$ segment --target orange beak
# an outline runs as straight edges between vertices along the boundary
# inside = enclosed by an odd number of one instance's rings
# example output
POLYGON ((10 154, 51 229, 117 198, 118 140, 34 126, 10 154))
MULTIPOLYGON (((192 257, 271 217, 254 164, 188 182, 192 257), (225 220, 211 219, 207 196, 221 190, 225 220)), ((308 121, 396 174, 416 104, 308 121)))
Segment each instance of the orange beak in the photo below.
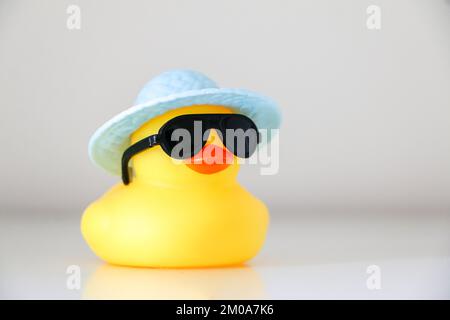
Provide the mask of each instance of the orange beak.
POLYGON ((188 160, 186 164, 189 168, 199 173, 206 174, 211 174, 219 172, 227 168, 234 160, 234 155, 229 151, 225 148, 223 148, 214 144, 206 144, 201 151, 188 160))

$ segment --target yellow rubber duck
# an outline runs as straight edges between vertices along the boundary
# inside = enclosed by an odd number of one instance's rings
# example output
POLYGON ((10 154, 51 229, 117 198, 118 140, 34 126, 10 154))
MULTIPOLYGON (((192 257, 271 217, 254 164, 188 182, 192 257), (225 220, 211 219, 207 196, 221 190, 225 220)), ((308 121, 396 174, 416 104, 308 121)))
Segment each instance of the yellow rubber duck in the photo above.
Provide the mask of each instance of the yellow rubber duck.
MULTIPOLYGON (((118 183, 85 210, 81 224, 82 235, 92 249, 101 259, 116 265, 148 267, 173 267, 177 268, 225 266, 240 264, 254 257, 263 245, 268 225, 269 217, 266 206, 237 183, 236 179, 239 168, 237 157, 226 149, 218 132, 211 128, 203 148, 222 150, 232 160, 225 163, 210 163, 205 155, 200 159, 192 158, 193 162, 171 158, 159 145, 135 154, 130 161, 134 173, 129 184, 118 183)), ((169 121, 179 116, 203 114, 246 114, 254 117, 263 128, 277 128, 279 124, 279 114, 276 105, 268 98, 243 90, 218 88, 209 78, 197 72, 188 70, 176 70, 164 73, 150 82, 139 94, 136 105, 113 118, 99 129, 91 139, 89 149, 92 160, 101 167, 115 174, 120 174, 120 160, 126 148, 155 134, 169 121), (266 112, 265 116, 255 117, 256 112, 266 112)), ((212 153, 213 157, 220 152, 212 153)))

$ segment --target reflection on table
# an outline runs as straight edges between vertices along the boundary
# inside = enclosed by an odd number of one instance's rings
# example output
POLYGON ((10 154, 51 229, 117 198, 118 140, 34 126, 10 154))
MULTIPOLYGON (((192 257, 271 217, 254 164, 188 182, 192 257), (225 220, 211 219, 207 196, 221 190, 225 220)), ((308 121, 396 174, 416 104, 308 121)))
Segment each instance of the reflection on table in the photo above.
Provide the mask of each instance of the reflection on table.
POLYGON ((228 268, 178 269, 157 269, 121 267, 104 264, 98 268, 88 280, 83 293, 83 299, 263 299, 267 298, 262 278, 254 269, 248 266, 243 266, 228 268))

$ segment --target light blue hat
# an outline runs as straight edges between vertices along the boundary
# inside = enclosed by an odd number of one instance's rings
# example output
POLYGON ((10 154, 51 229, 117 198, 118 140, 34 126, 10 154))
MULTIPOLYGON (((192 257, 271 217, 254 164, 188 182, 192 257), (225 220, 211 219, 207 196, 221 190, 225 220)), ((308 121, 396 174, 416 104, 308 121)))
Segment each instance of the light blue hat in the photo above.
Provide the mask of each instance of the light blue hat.
POLYGON ((134 106, 120 113, 98 128, 91 138, 89 144, 89 156, 94 163, 115 175, 120 175, 121 169, 121 158, 124 151, 130 144, 130 135, 149 120, 170 110, 187 106, 208 104, 226 106, 238 113, 246 115, 253 120, 259 129, 278 129, 280 122, 280 112, 275 102, 267 97, 242 89, 236 89, 218 88, 214 82, 204 75, 198 72, 189 70, 173 70, 161 74, 148 82, 140 92, 134 106))

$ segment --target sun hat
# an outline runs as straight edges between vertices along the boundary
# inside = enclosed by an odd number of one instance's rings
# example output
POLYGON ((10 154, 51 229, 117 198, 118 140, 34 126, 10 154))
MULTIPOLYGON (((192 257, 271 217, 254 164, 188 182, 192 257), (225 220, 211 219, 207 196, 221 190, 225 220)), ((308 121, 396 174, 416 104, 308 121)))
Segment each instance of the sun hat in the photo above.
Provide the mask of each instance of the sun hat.
POLYGON ((281 116, 277 104, 271 99, 250 91, 242 89, 219 88, 213 81, 201 73, 190 70, 173 70, 165 72, 154 78, 145 85, 138 95, 134 106, 118 114, 97 129, 89 141, 89 156, 94 163, 114 175, 120 175, 121 169, 121 158, 124 151, 130 144, 130 135, 149 120, 170 110, 187 106, 207 104, 225 106, 237 113, 244 114, 253 120, 259 129, 279 129, 281 116))

